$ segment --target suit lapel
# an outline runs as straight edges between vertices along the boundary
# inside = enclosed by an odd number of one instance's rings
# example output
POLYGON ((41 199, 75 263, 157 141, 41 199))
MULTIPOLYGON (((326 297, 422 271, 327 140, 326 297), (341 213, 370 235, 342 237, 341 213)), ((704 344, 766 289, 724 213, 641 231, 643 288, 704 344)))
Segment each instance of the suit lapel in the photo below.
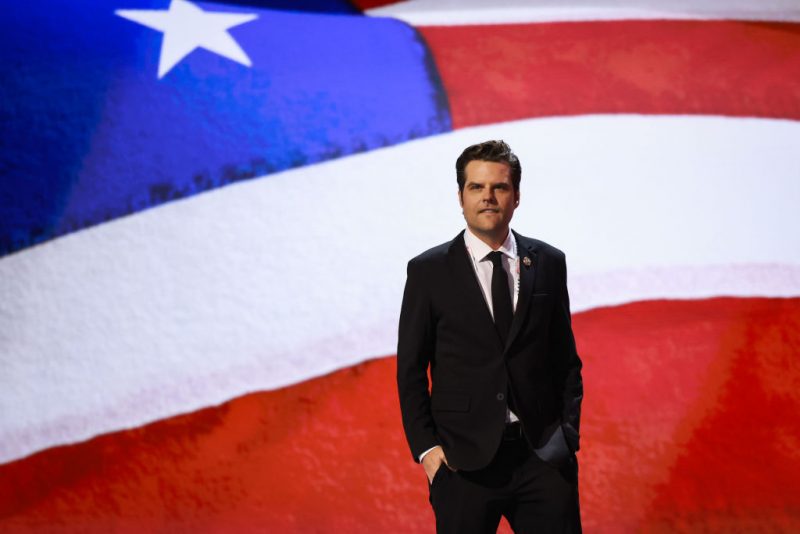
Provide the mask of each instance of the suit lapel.
POLYGON ((494 322, 492 316, 485 299, 476 274, 468 254, 463 236, 465 236, 463 230, 452 242, 448 252, 448 258, 457 286, 463 288, 465 297, 470 307, 483 310, 482 315, 494 331, 494 322))
POLYGON ((520 270, 519 291, 517 303, 505 349, 507 350, 513 342, 515 338, 519 333, 525 321, 534 289, 536 276, 540 268, 538 261, 537 252, 534 245, 514 231, 514 236, 516 240, 519 259, 520 270), (525 258, 529 258, 527 262, 525 258))

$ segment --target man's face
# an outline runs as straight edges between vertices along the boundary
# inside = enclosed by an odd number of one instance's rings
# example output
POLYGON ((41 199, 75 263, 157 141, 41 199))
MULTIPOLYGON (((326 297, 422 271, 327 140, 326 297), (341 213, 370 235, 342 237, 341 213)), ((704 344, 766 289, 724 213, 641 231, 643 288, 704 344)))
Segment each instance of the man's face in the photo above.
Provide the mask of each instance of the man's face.
POLYGON ((509 224, 519 200, 519 192, 514 190, 510 174, 510 168, 508 164, 495 162, 474 160, 468 163, 465 168, 465 182, 463 190, 459 192, 459 199, 468 228, 479 237, 483 236, 497 240, 504 239, 507 234, 509 224))

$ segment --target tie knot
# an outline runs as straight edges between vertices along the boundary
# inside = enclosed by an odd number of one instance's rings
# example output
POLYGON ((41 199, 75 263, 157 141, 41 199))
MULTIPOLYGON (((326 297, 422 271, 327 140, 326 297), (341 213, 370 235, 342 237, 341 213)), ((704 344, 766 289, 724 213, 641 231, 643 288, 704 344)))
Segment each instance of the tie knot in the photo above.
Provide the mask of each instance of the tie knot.
POLYGON ((489 252, 488 257, 495 267, 496 266, 502 266, 502 262, 501 262, 503 255, 503 253, 499 251, 494 251, 490 253, 489 252))

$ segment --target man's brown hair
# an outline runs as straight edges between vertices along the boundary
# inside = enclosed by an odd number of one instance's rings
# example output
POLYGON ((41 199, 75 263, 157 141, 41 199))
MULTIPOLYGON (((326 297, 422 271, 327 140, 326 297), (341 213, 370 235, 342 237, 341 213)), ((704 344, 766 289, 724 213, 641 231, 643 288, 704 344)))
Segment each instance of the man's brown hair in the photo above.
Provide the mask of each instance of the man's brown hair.
POLYGON ((463 191, 466 179, 465 174, 465 168, 470 161, 488 161, 508 164, 510 168, 510 174, 513 185, 515 191, 519 191, 519 187, 521 179, 521 165, 519 160, 508 145, 503 140, 490 140, 467 147, 458 158, 456 162, 456 174, 459 191, 463 191))

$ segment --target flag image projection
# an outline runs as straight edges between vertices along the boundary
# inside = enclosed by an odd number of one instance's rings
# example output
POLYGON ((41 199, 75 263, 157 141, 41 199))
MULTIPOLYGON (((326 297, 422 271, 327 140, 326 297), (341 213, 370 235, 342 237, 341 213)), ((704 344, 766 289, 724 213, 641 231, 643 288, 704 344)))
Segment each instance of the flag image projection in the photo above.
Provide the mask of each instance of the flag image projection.
POLYGON ((395 382, 397 324, 408 259, 455 236, 464 226, 456 195, 454 162, 465 146, 489 139, 505 139, 522 162, 521 201, 511 227, 560 247, 567 256, 574 328, 585 386, 579 460, 582 522, 586 532, 800 532, 800 61, 800 6, 789 0, 756 2, 576 1, 322 1, 40 0, 5 5, 0 43, 3 72, 0 103, 0 532, 434 532, 423 470, 412 461, 403 435, 395 382))

